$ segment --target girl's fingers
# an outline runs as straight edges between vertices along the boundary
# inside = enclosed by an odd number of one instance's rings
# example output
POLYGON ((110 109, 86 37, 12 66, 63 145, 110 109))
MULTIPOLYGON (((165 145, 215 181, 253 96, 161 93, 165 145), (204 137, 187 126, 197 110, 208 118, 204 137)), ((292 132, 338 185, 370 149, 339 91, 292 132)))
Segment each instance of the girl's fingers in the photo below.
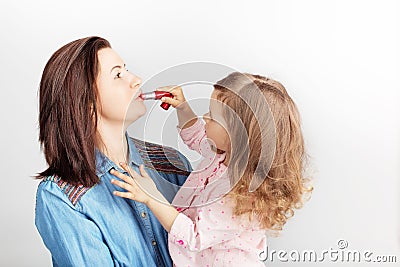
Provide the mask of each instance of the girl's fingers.
POLYGON ((113 168, 110 172, 110 173, 119 178, 127 183, 132 185, 134 183, 133 178, 119 172, 114 169, 113 168))
POLYGON ((120 197, 125 198, 126 198, 130 199, 135 200, 134 195, 130 192, 126 192, 114 191, 113 194, 120 197))
POLYGON ((165 87, 160 87, 155 90, 158 91, 165 91, 169 92, 170 88, 171 90, 170 86, 163 86, 165 87))
POLYGON ((156 91, 164 91, 169 92, 173 95, 175 99, 181 99, 182 97, 182 90, 180 86, 165 86, 163 87, 157 88, 156 91))
POLYGON ((111 183, 120 187, 128 191, 132 191, 133 187, 133 185, 123 182, 113 179, 112 178, 111 183))
POLYGON ((174 107, 178 106, 181 102, 181 101, 168 97, 162 97, 161 100, 163 102, 170 104, 174 107))
POLYGON ((164 87, 160 87, 155 90, 158 91, 162 91, 171 92, 176 88, 178 87, 176 86, 162 86, 164 87))
POLYGON ((120 166, 131 175, 132 178, 137 178, 139 176, 133 169, 129 167, 126 163, 120 162, 120 166))
POLYGON ((142 163, 139 167, 141 174, 143 177, 149 177, 149 176, 145 170, 144 166, 142 163))

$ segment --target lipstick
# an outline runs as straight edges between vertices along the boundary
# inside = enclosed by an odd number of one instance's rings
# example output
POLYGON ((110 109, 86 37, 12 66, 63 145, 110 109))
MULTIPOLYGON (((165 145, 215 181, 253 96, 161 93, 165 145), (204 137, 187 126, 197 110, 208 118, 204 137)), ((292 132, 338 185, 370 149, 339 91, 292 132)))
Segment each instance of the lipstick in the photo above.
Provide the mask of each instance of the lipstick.
MULTIPOLYGON (((172 98, 173 96, 170 92, 162 91, 152 91, 154 92, 143 93, 138 96, 144 100, 158 100, 162 98, 163 97, 168 97, 172 98)), ((168 110, 170 106, 170 104, 164 102, 160 105, 164 110, 168 110)))

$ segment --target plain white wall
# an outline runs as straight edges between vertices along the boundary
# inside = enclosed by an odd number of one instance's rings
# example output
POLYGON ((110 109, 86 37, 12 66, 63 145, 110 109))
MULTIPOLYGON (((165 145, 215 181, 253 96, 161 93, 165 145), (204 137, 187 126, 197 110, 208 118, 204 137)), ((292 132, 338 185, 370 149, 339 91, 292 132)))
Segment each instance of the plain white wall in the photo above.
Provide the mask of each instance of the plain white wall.
MULTIPOLYGON (((259 73, 276 79, 282 82, 298 105, 303 121, 303 127, 308 151, 312 158, 315 190, 311 199, 287 224, 280 238, 269 240, 269 249, 323 250, 336 247, 337 239, 347 239, 350 249, 372 251, 376 254, 397 255, 400 262, 399 192, 400 164, 400 109, 399 54, 400 40, 399 1, 320 1, 316 0, 294 1, 117 1, 64 1, 60 3, 48 1, 4 1, 0 2, 1 64, 0 94, 1 104, 1 154, 2 184, 1 191, 0 266, 51 266, 51 258, 34 226, 34 207, 37 182, 29 177, 45 168, 45 162, 39 148, 37 127, 38 107, 37 91, 42 69, 52 53, 65 43, 85 36, 98 35, 107 38, 127 63, 130 70, 146 80, 168 67, 187 62, 202 61, 219 63, 241 71, 259 73)), ((187 90, 188 97, 206 97, 211 89, 205 86, 187 90)), ((149 141, 157 139, 157 128, 148 134, 149 141)), ((168 114, 159 109, 157 114, 160 121, 168 114)), ((142 119, 137 122, 137 130, 145 124, 142 119)), ((295 266, 309 266, 309 262, 293 264, 295 266)), ((131 129, 132 134, 141 134, 135 129, 131 129)), ((276 261, 269 266, 282 265, 276 261)))

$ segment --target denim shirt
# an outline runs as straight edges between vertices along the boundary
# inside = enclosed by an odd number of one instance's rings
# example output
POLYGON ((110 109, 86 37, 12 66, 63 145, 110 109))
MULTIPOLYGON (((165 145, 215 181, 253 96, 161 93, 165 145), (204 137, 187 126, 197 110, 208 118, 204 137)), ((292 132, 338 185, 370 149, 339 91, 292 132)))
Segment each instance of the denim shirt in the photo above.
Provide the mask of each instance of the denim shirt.
MULTIPOLYGON (((112 195, 114 190, 124 191, 110 182, 112 178, 119 179, 108 172, 113 168, 126 174, 127 173, 96 149, 96 169, 100 182, 92 187, 73 186, 54 176, 43 179, 38 186, 36 199, 35 224, 42 238, 45 245, 51 253, 53 266, 173 266, 168 249, 168 234, 150 210, 142 203, 112 195)), ((138 165, 144 164, 145 168, 167 200, 172 201, 178 189, 185 181, 192 170, 190 164, 184 156, 174 149, 142 141, 127 136, 129 150, 130 166, 139 173, 138 165)))

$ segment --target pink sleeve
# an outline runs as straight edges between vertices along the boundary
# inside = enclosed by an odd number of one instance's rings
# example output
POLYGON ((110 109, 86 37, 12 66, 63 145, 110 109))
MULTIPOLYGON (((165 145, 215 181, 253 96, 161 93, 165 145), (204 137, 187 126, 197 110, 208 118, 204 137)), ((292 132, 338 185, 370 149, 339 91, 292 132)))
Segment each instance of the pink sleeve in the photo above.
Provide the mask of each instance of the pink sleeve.
POLYGON ((197 218, 193 221, 182 213, 179 214, 172 225, 169 235, 169 245, 173 251, 182 250, 188 250, 198 252, 223 242, 230 240, 234 238, 247 229, 248 225, 243 224, 239 218, 232 215, 232 210, 230 206, 224 205, 226 199, 221 199, 207 206, 199 208, 197 218))
POLYGON ((203 121, 199 119, 197 119, 197 121, 191 126, 187 128, 181 129, 178 126, 178 129, 180 129, 180 135, 184 143, 192 150, 194 150, 204 156, 210 153, 211 152, 209 143, 208 143, 206 134, 205 129, 205 125, 203 121))

